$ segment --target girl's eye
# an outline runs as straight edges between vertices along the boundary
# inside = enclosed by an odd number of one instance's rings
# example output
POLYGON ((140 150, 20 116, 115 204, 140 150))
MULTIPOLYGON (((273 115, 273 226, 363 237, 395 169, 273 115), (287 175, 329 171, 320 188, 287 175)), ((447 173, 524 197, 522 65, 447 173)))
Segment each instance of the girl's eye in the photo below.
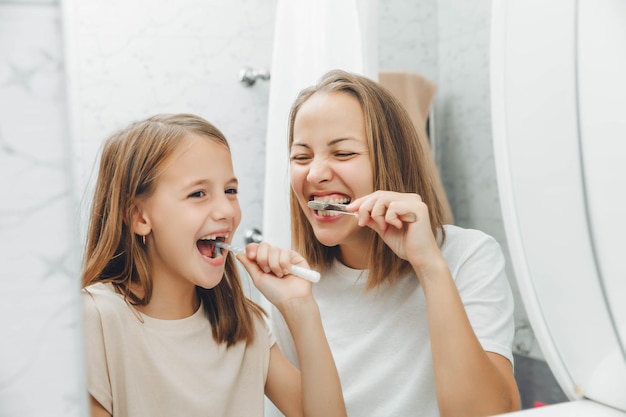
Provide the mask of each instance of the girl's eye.
POLYGON ((191 198, 200 198, 205 196, 207 194, 203 191, 197 191, 192 193, 188 196, 191 198))
POLYGON ((238 193, 238 189, 236 188, 229 188, 225 190, 225 193, 228 194, 233 195, 237 195, 238 193))

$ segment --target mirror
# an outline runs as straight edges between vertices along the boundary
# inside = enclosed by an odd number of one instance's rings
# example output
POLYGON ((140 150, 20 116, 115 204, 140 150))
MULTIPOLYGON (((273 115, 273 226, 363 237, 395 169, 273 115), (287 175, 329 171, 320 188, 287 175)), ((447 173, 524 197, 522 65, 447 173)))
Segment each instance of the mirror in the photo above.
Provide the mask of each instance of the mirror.
MULTIPOLYGON (((17 2, 0 4, 0 79, 0 162, 4 197, 0 203, 0 226, 3 267, 0 308, 4 312, 0 327, 12 344, 3 346, 0 365, 0 414, 17 410, 38 414, 38 405, 29 401, 28 390, 36 382, 50 387, 46 411, 57 406, 66 416, 83 415, 77 394, 82 386, 82 369, 72 370, 72 377, 52 381, 48 376, 60 374, 40 364, 71 369, 76 365, 78 338, 77 306, 67 299, 76 284, 88 185, 93 178, 93 163, 103 138, 114 129, 148 113, 186 110, 205 115, 223 129, 233 147, 236 171, 242 182, 240 201, 244 211, 240 242, 246 230, 261 227, 265 135, 269 84, 260 80, 250 89, 237 82, 237 74, 244 64, 270 68, 275 2, 232 1, 219 6, 212 2, 188 1, 183 8, 177 2, 157 1, 112 4, 101 0, 55 2, 17 2), (40 307, 39 312, 25 307, 22 299, 40 307)), ((502 222, 492 147, 489 66, 491 2, 478 0, 459 2, 424 0, 417 2, 379 1, 379 57, 381 70, 403 70, 419 73, 438 84, 434 114, 437 154, 443 180, 459 225, 482 229, 500 241, 506 253, 511 252, 502 222)), ((614 317, 625 317, 619 294, 624 294, 623 267, 608 259, 620 259, 611 255, 599 260, 607 277, 606 292, 614 317)), ((597 210, 618 209, 619 196, 593 187, 594 217, 615 216, 612 227, 625 228, 620 215, 597 210)), ((605 49, 589 47, 580 53, 594 54, 597 64, 613 74, 623 73, 623 55, 602 55, 605 49), (610 59, 616 67, 600 64, 610 59)), ((588 173, 590 183, 610 184, 608 190, 618 190, 623 182, 614 174, 613 162, 588 173)), ((611 115, 605 112, 582 123, 582 142, 593 136, 615 141, 598 128, 618 133, 597 118, 611 115)), ((620 252, 611 230, 600 226, 596 229, 598 250, 604 254, 620 252)), ((516 341, 517 350, 534 357, 544 357, 530 333, 524 331, 516 341)), ((570 2, 559 1, 553 6, 529 5, 536 18, 549 14, 552 7, 563 8, 571 18, 570 2)), ((516 318, 524 330, 528 320, 515 281, 511 282, 517 298, 516 318)), ((604 31, 588 31, 590 46, 600 42, 606 45, 617 38, 604 31)), ((580 7, 590 19, 606 9, 580 1, 580 7)), ((613 85, 600 90, 619 98, 625 95, 613 85)), ((598 90, 582 85, 581 94, 595 94, 598 90)), ((517 275, 508 261, 510 278, 517 275)), ((624 17, 614 12, 612 22, 624 17)), ((560 13, 553 10, 550 19, 556 19, 560 13)), ((620 105, 606 110, 618 113, 620 105)), ((592 159, 608 157, 597 153, 592 159)), ((560 291, 548 286, 544 291, 560 291)), ((594 111, 595 105, 581 112, 594 111)))
POLYGON ((614 187, 626 180, 626 169, 617 162, 626 150, 624 142, 618 138, 626 125, 616 110, 626 95, 626 84, 622 76, 625 69, 626 32, 623 27, 626 11, 623 2, 609 0, 594 2, 582 1, 576 2, 504 1, 494 5, 492 48, 492 98, 496 162, 503 214, 516 277, 532 324, 549 364, 561 386, 571 399, 587 398, 625 411, 626 361, 622 336, 626 325, 626 317, 616 301, 624 292, 624 269, 619 256, 625 247, 620 238, 626 224, 620 215, 626 208, 626 201, 614 187))

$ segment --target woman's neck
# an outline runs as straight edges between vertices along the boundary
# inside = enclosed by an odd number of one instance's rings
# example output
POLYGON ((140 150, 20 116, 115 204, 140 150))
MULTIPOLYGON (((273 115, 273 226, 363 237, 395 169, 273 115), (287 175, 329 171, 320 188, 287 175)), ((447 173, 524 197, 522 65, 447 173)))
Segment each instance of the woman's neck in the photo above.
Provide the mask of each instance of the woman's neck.
POLYGON ((350 268, 361 270, 367 269, 369 262, 369 239, 359 239, 361 240, 343 243, 339 246, 340 250, 339 259, 342 263, 350 268))

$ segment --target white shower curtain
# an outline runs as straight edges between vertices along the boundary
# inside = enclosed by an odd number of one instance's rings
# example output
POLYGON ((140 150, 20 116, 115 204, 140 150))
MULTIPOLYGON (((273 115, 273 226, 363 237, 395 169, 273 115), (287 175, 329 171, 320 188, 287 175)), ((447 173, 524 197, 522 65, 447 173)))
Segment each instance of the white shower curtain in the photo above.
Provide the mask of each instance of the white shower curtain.
POLYGON ((270 85, 266 151, 263 226, 264 240, 281 247, 290 247, 289 180, 289 169, 287 144, 288 116, 291 105, 299 91, 317 82, 326 71, 337 68, 364 75, 374 80, 378 80, 377 0, 277 0, 273 54, 270 85))

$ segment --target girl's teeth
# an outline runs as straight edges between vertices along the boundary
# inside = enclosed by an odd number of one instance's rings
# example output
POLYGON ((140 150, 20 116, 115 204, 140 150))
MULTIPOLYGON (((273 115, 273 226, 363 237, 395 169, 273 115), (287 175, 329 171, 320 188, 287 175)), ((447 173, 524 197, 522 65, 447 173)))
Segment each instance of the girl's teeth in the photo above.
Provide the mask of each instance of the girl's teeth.
MULTIPOLYGON (((219 235, 212 234, 214 235, 208 235, 201 238, 203 240, 217 240, 218 236, 219 235)), ((229 235, 230 234, 223 235, 224 239, 228 239, 229 235)))

